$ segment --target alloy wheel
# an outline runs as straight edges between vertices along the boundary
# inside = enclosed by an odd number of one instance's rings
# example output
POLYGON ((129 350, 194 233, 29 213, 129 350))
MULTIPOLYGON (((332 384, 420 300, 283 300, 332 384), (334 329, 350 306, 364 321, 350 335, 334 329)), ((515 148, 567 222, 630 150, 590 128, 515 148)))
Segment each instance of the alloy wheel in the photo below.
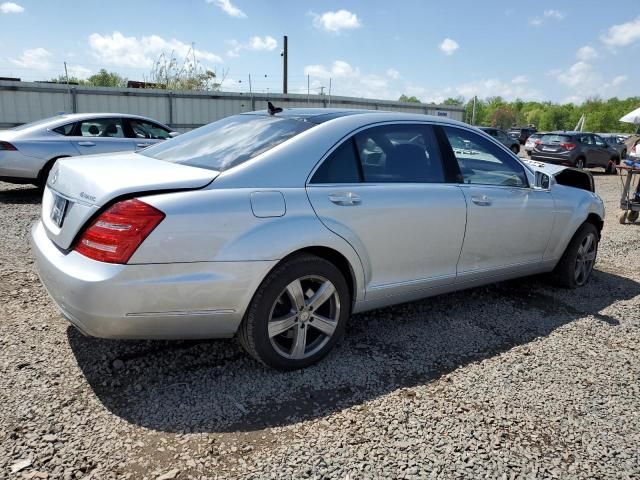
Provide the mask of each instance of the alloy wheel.
POLYGON ((588 279, 592 271, 595 262, 597 250, 597 240, 593 233, 589 233, 581 242, 577 252, 574 274, 576 284, 580 286, 584 285, 588 279))
POLYGON ((340 316, 340 299, 337 291, 332 282, 321 276, 305 276, 295 280, 285 287, 276 300, 271 308, 268 325, 268 335, 271 343, 276 352, 284 358, 300 360, 312 356, 326 345, 335 333, 340 316))

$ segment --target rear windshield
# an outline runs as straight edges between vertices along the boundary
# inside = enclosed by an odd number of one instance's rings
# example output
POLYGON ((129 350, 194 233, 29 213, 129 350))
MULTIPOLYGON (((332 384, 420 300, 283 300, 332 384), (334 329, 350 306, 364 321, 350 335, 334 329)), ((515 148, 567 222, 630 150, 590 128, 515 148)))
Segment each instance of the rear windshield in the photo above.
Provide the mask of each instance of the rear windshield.
POLYGON ((541 139, 542 143, 567 143, 571 141, 572 140, 570 136, 566 135, 550 134, 543 135, 541 139))
POLYGON ((271 149, 313 126, 313 124, 299 120, 257 115, 234 115, 204 126, 192 131, 142 150, 140 154, 160 160, 219 171, 227 170, 271 149))
POLYGON ((59 115, 54 117, 50 117, 32 122, 20 125, 21 126, 14 127, 10 130, 17 131, 22 131, 31 128, 51 123, 57 120, 63 120, 70 117, 62 115, 59 115))

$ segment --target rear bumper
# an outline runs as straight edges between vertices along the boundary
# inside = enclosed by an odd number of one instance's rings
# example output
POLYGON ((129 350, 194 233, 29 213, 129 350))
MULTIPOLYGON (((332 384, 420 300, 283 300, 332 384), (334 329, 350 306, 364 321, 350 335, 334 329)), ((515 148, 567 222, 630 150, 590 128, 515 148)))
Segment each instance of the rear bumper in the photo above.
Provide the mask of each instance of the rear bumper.
POLYGON ((542 153, 533 149, 531 152, 531 156, 532 160, 559 165, 568 166, 575 166, 577 160, 571 154, 571 152, 567 152, 567 154, 550 154, 542 153))
POLYGON ((0 151, 0 177, 4 177, 4 181, 8 181, 14 183, 28 183, 36 180, 40 171, 46 162, 37 158, 25 155, 19 151, 0 151))
POLYGON ((68 320, 87 335, 105 338, 168 339, 214 338, 232 336, 236 331, 255 290, 276 261, 234 262, 201 262, 168 264, 116 265, 94 261, 75 252, 66 253, 59 250, 47 236, 43 224, 39 220, 32 229, 31 241, 39 276, 48 292, 68 320))

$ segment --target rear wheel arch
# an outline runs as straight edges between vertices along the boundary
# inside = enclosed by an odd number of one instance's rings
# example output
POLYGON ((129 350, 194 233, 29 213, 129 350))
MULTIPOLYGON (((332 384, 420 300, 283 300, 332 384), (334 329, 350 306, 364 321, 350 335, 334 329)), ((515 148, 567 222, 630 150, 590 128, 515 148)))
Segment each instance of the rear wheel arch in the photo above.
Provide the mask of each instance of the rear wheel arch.
POLYGON ((355 301, 358 291, 357 278, 352 264, 343 254, 333 248, 322 246, 313 246, 299 249, 290 253, 279 261, 272 269, 273 270, 277 268, 282 264, 288 261, 293 257, 306 254, 313 255, 328 261, 334 265, 340 271, 348 285, 352 306, 355 301))
POLYGON ((44 188, 48 177, 49 173, 56 161, 62 158, 69 158, 71 155, 60 155, 62 156, 55 157, 47 161, 38 174, 37 181, 38 186, 44 188))

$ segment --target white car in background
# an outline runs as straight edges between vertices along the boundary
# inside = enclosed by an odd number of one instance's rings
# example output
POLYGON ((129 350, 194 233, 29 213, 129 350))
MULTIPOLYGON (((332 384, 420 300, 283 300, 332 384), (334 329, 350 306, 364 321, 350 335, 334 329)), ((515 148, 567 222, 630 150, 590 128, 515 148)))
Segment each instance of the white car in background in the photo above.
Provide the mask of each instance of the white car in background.
POLYGON ((177 135, 173 129, 154 120, 141 116, 113 113, 86 113, 61 115, 26 124, 7 130, 0 130, 0 180, 12 183, 31 183, 39 186, 43 186, 54 163, 60 158, 82 155, 99 154, 123 151, 136 151, 177 135))
POLYGON ((533 149, 536 144, 540 142, 541 138, 545 133, 546 132, 538 132, 530 135, 527 139, 524 146, 525 151, 528 156, 530 156, 533 149))

